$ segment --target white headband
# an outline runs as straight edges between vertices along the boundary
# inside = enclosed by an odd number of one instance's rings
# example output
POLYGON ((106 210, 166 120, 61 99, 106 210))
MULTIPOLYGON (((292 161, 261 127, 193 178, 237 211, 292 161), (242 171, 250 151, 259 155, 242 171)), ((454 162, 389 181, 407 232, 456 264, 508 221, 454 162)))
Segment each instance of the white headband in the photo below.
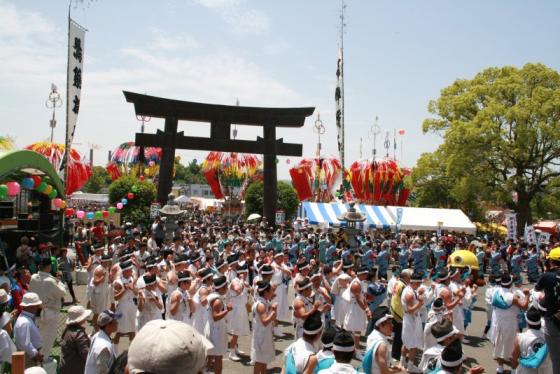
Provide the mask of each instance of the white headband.
POLYGON ((437 338, 436 339, 436 340, 438 343, 443 341, 448 338, 460 332, 454 327, 452 331, 445 335, 441 337, 437 338))
POLYGON ((510 281, 505 283, 501 282, 500 281, 501 285, 501 286, 505 287, 511 285, 512 283, 512 279, 510 279, 510 281))
POLYGON ((214 285, 214 289, 216 289, 216 290, 221 288, 227 285, 227 281, 222 284, 218 286, 214 285))
POLYGON ((214 274, 210 273, 208 274, 203 277, 202 278, 201 280, 203 281, 210 277, 214 276, 212 275, 214 274))
POLYGON ((155 284, 157 280, 153 280, 153 281, 149 283, 145 283, 145 286, 149 286, 155 284))
POLYGON ((462 363, 464 359, 464 355, 462 355, 460 359, 455 361, 449 362, 451 361, 445 361, 442 357, 440 361, 442 365, 442 366, 453 367, 455 367, 461 364, 463 364, 462 363))
POLYGON ((330 343, 323 343, 323 348, 331 348, 333 347, 333 343, 332 342, 330 343))
POLYGON ((301 291, 302 291, 312 286, 311 282, 310 284, 309 282, 308 284, 302 287, 298 286, 298 290, 301 291))
POLYGON ((192 278, 189 276, 190 277, 178 278, 178 282, 188 281, 192 281, 192 278))
POLYGON ((258 287, 258 291, 260 292, 264 291, 268 288, 270 284, 268 282, 267 284, 261 287, 258 287))
POLYGON ((352 352, 355 350, 355 346, 354 345, 350 346, 340 346, 335 344, 333 345, 333 349, 334 351, 343 352, 352 352))
POLYGON ((308 335, 313 335, 319 333, 323 328, 322 324, 318 329, 314 330, 308 330, 304 329, 303 332, 308 335))
POLYGON ((388 320, 393 318, 392 315, 388 314, 385 314, 384 316, 375 322, 375 327, 376 327, 382 323, 388 320))
POLYGON ((533 326, 537 326, 541 325, 541 320, 537 321, 537 322, 529 320, 526 315, 525 317, 526 321, 528 324, 529 325, 533 326))
POLYGON ((271 270, 269 271, 261 271, 261 274, 264 275, 269 275, 273 274, 273 271, 271 270))

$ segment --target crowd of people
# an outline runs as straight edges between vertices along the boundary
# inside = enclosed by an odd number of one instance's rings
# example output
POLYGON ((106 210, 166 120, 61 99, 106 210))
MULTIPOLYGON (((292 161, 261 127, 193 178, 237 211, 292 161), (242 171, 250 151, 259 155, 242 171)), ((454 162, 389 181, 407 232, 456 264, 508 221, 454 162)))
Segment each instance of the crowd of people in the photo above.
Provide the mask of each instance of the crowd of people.
MULTIPOLYGON (((516 240, 460 235, 434 236, 430 233, 365 231, 356 238, 356 247, 343 231, 309 225, 305 219, 271 228, 264 222, 231 224, 218 214, 192 210, 170 230, 159 218, 146 227, 128 222, 119 227, 101 220, 88 225, 76 220, 67 236, 67 244, 75 249, 76 259, 68 258, 68 249, 22 237, 13 266, 0 260, 0 306, 1 310, 0 359, 7 366, 13 350, 25 351, 27 367, 48 365, 56 338, 61 339, 60 373, 120 373, 127 367, 128 373, 222 373, 224 357, 237 362, 247 353, 239 351, 238 337, 247 336, 251 339, 250 359, 256 373, 265 373, 276 356, 275 343, 283 334, 280 326, 293 325, 294 342, 282 353, 283 373, 409 373, 461 373, 463 365, 463 344, 469 341, 468 327, 472 320, 472 310, 477 300, 485 301, 488 321, 482 337, 493 343, 497 374, 509 368, 519 373, 560 373, 560 249, 553 243, 539 246, 516 240), (81 304, 72 290, 72 272, 77 266, 88 272, 86 299, 81 304), (60 337, 56 332, 63 300, 68 290, 74 305, 68 309, 67 325, 60 337), (460 257, 450 260, 457 249, 468 249, 476 258, 476 263, 467 265, 460 257), (130 341, 129 350, 120 354, 115 347, 124 337, 130 341), (92 323, 93 334, 86 333, 87 321, 92 323)), ((480 373, 485 369, 474 365, 469 372, 480 373)))

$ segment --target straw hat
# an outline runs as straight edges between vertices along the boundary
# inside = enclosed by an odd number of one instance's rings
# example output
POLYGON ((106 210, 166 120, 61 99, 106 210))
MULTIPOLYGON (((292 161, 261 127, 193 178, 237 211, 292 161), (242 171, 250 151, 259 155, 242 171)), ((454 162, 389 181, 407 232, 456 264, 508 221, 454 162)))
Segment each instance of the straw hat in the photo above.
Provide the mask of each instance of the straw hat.
POLYGON ((66 322, 67 325, 72 324, 79 323, 85 320, 90 318, 92 314, 92 310, 86 309, 83 306, 79 305, 74 305, 68 309, 68 316, 66 322))

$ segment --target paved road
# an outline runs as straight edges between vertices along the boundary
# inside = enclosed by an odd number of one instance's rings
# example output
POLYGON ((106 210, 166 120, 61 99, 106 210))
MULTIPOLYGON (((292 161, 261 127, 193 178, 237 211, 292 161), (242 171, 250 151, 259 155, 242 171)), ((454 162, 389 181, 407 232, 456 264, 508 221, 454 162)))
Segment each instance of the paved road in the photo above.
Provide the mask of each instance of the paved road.
MULTIPOLYGON (((496 371, 496 365, 492 358, 492 352, 493 346, 486 340, 481 339, 486 321, 486 317, 484 301, 484 288, 480 288, 478 292, 478 300, 473 313, 473 321, 467 330, 467 336, 463 345, 465 357, 467 357, 465 364, 466 368, 477 364, 483 366, 488 374, 496 371)), ((224 373, 239 374, 246 374, 252 371, 252 367, 249 363, 250 341, 250 337, 240 337, 239 342, 240 350, 247 353, 240 362, 233 362, 226 358, 224 360, 224 373)), ((285 338, 276 338, 276 359, 269 364, 269 373, 279 373, 281 369, 284 349, 293 342, 293 327, 290 325, 284 325, 280 327, 285 334, 285 338)), ((76 286, 77 295, 84 305, 85 299, 85 286, 76 286)), ((118 347, 119 352, 126 350, 129 344, 127 338, 122 338, 118 347)), ((359 366, 359 361, 354 361, 355 366, 359 366)))

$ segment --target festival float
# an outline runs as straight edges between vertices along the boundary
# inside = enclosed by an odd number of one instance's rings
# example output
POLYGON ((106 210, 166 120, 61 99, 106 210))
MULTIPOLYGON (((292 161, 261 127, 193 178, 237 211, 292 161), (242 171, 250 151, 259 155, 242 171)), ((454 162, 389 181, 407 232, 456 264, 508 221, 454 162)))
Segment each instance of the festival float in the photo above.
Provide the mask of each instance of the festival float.
POLYGON ((153 147, 140 147, 135 145, 134 142, 126 142, 119 145, 112 153, 111 160, 105 168, 114 181, 122 176, 129 175, 141 177, 155 178, 159 171, 161 160, 162 152, 161 148, 153 147))
POLYGON ((202 163, 202 171, 216 199, 224 199, 222 212, 225 217, 238 217, 243 213, 242 199, 245 191, 248 185, 256 178, 258 178, 262 169, 262 162, 256 155, 250 154, 219 152, 210 152, 202 163))
POLYGON ((363 160, 354 161, 347 170, 346 179, 351 186, 356 200, 362 204, 388 206, 405 206, 411 191, 405 184, 405 177, 410 175, 410 169, 406 168, 401 168, 395 160, 390 158, 383 158, 385 159, 363 160))
POLYGON ((300 201, 329 202, 333 201, 335 197, 333 193, 340 181, 342 167, 339 160, 333 157, 321 158, 306 158, 301 160, 297 165, 290 168, 289 171, 293 185, 300 201))
MULTIPOLYGON (((68 155, 68 160, 66 184, 66 195, 69 195, 78 190, 85 184, 92 175, 92 171, 90 165, 80 153, 72 147, 68 155)), ((34 151, 42 155, 51 163, 55 170, 60 170, 65 150, 65 146, 61 144, 46 142, 37 142, 26 147, 27 150, 34 151)))

